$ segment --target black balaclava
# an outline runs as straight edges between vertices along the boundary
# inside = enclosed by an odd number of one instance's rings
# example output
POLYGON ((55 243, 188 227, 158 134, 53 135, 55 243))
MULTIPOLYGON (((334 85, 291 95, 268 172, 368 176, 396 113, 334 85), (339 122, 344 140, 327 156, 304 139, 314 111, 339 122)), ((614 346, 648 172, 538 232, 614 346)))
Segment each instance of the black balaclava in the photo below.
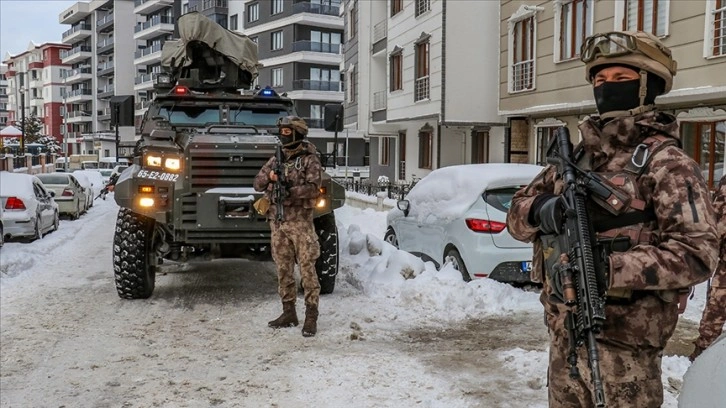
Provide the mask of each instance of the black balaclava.
MULTIPOLYGON (((629 81, 615 82, 605 82, 600 85, 593 88, 596 105, 600 115, 610 112, 617 111, 625 111, 634 109, 640 106, 639 90, 640 88, 640 79, 634 79, 629 81)), ((647 87, 644 105, 650 105, 654 104, 656 96, 662 94, 665 87, 663 79, 649 72, 647 78, 647 87)), ((639 73, 639 69, 632 67, 627 67, 639 73)))

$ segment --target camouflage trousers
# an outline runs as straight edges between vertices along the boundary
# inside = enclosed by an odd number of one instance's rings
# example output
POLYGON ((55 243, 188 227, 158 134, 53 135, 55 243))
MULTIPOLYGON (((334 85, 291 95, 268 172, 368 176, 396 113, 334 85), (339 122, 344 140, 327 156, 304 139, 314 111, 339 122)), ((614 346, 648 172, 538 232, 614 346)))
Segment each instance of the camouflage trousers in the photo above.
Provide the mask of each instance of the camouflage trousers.
MULTIPOLYGON (((674 330, 677 319, 677 305, 664 303, 652 296, 628 306, 606 305, 606 324, 597 339, 601 375, 607 408, 627 407, 658 408, 663 404, 663 387, 661 377, 661 362, 663 349, 674 330)), ((579 378, 573 379, 569 376, 570 371, 567 359, 570 349, 569 337, 564 323, 567 313, 547 314, 550 339, 548 382, 549 407, 584 408, 594 407, 592 386, 586 344, 577 348, 577 365, 580 374, 579 378)))
POLYGON ((271 249, 273 259, 277 266, 278 278, 278 291, 282 302, 295 302, 297 292, 294 277, 294 267, 296 260, 299 264, 305 299, 305 305, 317 307, 319 302, 320 286, 315 268, 315 264, 320 254, 320 248, 312 221, 287 221, 279 223, 270 221, 271 231, 271 249))
POLYGON ((726 287, 721 287, 711 286, 708 298, 701 320, 699 330, 699 336, 696 341, 696 345, 704 349, 711 345, 722 333, 726 319, 726 287))

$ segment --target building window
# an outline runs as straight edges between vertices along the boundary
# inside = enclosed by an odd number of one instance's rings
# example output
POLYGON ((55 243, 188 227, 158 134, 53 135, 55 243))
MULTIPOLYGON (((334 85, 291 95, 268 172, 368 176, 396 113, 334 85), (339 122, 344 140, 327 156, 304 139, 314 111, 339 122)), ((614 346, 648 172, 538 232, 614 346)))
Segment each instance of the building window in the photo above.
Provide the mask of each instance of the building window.
POLYGON ((356 92, 357 84, 357 72, 354 66, 349 72, 349 78, 347 86, 348 92, 348 100, 349 104, 355 103, 357 99, 357 90, 356 92))
POLYGON ((403 54, 400 53, 390 56, 390 92, 403 89, 402 72, 402 55, 403 54))
POLYGON ((388 166, 390 158, 390 151, 391 139, 387 137, 378 138, 380 143, 379 156, 379 165, 384 166, 388 166))
POLYGON ((391 16, 393 16, 397 14, 403 10, 403 0, 391 0, 391 16))
POLYGON ((399 131, 398 138, 398 143, 399 165, 399 172, 398 176, 399 180, 406 180, 406 131, 399 131))
POLYGON ((255 3, 247 6, 247 22, 254 22, 258 20, 259 18, 259 3, 255 3))
POLYGON ((557 127, 547 126, 549 127, 537 127, 536 146, 536 151, 535 164, 543 166, 547 166, 547 152, 549 145, 549 143, 557 127))
POLYGON ((706 39, 705 46, 706 50, 705 55, 709 57, 723 56, 726 55, 726 0, 711 0, 708 2, 709 10, 706 15, 706 26, 711 28, 706 39))
POLYGON ((572 0, 560 4, 558 10, 556 10, 559 14, 558 34, 559 42, 559 55, 558 57, 560 61, 576 58, 579 56, 580 48, 585 38, 592 34, 592 0, 572 0))
POLYGON ((414 0, 416 1, 415 10, 415 16, 417 17, 426 12, 430 10, 430 0, 414 0))
POLYGON ((419 131, 419 159, 418 163, 420 169, 432 169, 432 132, 428 131, 419 131))
POLYGON ((230 15, 229 25, 229 29, 232 30, 237 30, 238 28, 238 16, 239 15, 235 14, 231 16, 230 15))
POLYGON ((249 37, 250 40, 259 46, 259 38, 256 36, 252 37, 249 37))
POLYGON ((339 70, 323 68, 310 67, 310 90, 339 91, 340 86, 339 85, 340 74, 339 70))
POLYGON ((514 25, 514 29, 512 35, 512 47, 511 52, 512 60, 510 76, 510 91, 515 92, 534 89, 534 54, 535 56, 534 42, 535 18, 533 16, 517 21, 514 25))
POLYGON ((340 54, 341 33, 334 33, 318 31, 310 31, 310 51, 318 52, 340 54))
POLYGON ((416 74, 415 83, 414 101, 418 101, 428 99, 430 95, 429 76, 429 41, 427 38, 425 41, 417 43, 415 46, 416 64, 415 70, 416 74))
POLYGON ((667 34, 668 14, 668 0, 625 0, 625 17, 623 20, 623 29, 630 31, 644 31, 649 32, 657 36, 664 36, 667 34))
POLYGON ((272 0, 272 9, 271 14, 273 15, 277 14, 282 13, 283 10, 284 0, 272 0))
POLYGON ((726 121, 718 122, 681 122, 680 126, 681 138, 684 150, 690 156, 699 164, 704 178, 707 182, 708 186, 712 190, 716 188, 720 179, 724 174, 725 152, 724 147, 726 144, 726 121))
POLYGON ((271 33, 272 43, 272 50, 279 50, 283 48, 283 31, 277 31, 271 33))
POLYGON ((482 130, 480 131, 472 131, 472 163, 488 163, 489 130, 482 130))
POLYGON ((283 86, 283 68, 275 68, 273 69, 272 70, 272 86, 275 87, 279 87, 283 86))
POLYGON ((349 35, 348 38, 351 39, 355 37, 357 33, 357 4, 351 8, 349 15, 349 23, 348 27, 349 31, 349 35))

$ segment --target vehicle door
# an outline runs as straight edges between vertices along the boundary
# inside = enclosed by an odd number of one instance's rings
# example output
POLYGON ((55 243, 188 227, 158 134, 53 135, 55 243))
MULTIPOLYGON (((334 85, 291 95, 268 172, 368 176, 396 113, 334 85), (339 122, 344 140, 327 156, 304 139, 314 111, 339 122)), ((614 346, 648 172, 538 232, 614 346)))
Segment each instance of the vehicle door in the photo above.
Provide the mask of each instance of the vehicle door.
POLYGON ((40 182, 33 181, 33 188, 37 205, 37 212, 40 218, 41 228, 43 231, 50 227, 54 221, 54 212, 52 204, 53 199, 49 193, 40 182))
POLYGON ((426 261, 433 260, 440 267, 443 259, 444 231, 444 227, 447 221, 437 216, 436 212, 430 212, 424 216, 422 221, 418 223, 417 240, 422 257, 426 261))
POLYGON ((79 205, 82 209, 86 207, 88 200, 87 194, 85 189, 78 181, 73 175, 69 175, 69 179, 70 179, 69 183, 76 193, 79 201, 79 205))
POLYGON ((402 214, 391 223, 396 233, 398 241, 399 249, 416 254, 420 251, 420 246, 417 241, 418 229, 418 225, 416 217, 417 213, 414 209, 410 209, 407 217, 402 214))

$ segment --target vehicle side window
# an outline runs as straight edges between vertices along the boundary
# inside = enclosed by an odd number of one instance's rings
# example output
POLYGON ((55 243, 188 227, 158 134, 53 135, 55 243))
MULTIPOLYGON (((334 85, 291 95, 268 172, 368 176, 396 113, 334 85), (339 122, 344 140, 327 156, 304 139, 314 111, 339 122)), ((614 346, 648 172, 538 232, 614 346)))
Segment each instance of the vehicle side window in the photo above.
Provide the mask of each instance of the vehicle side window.
POLYGON ((40 200, 45 200, 47 195, 44 190, 43 187, 36 182, 34 182, 33 185, 34 193, 37 199, 40 200))

